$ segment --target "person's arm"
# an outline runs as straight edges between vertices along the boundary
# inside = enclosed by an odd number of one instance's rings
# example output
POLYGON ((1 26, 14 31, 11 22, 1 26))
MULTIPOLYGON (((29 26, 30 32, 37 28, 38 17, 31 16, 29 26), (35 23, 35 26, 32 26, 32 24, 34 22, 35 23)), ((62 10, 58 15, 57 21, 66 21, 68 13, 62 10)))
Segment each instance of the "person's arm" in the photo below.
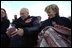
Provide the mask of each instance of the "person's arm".
POLYGON ((61 18, 62 22, 64 26, 70 28, 71 30, 71 22, 68 18, 62 17, 61 18))
POLYGON ((40 25, 38 24, 32 27, 27 27, 23 29, 24 31, 24 36, 31 36, 38 32, 39 32, 40 25))
POLYGON ((34 21, 30 27, 27 26, 19 29, 19 30, 12 33, 13 35, 15 32, 15 35, 12 36, 15 36, 17 34, 19 34, 23 33, 23 36, 29 36, 29 37, 33 36, 38 33, 38 32, 40 25, 39 23, 34 23, 34 21), (19 33, 17 33, 17 32, 18 32, 19 33))
POLYGON ((24 30, 24 36, 32 36, 37 33, 39 32, 40 26, 39 20, 35 17, 34 19, 33 17, 31 24, 32 22, 31 27, 25 27, 24 30))
POLYGON ((60 25, 56 25, 52 28, 54 29, 58 32, 65 35, 69 35, 70 37, 71 33, 71 29, 68 28, 60 25))
POLYGON ((11 37, 16 36, 14 35, 24 36, 31 37, 35 35, 37 32, 38 34, 39 26, 40 25, 35 25, 37 26, 32 27, 20 28, 16 29, 18 30, 11 33, 11 37))

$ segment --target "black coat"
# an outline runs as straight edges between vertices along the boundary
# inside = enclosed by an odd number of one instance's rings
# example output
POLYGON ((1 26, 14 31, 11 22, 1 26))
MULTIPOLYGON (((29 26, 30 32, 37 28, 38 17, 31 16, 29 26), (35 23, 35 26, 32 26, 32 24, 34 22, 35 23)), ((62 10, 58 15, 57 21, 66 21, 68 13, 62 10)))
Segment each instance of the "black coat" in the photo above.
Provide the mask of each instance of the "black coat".
POLYGON ((41 30, 47 26, 54 26, 53 23, 54 22, 56 22, 56 24, 61 25, 66 27, 71 28, 71 22, 68 18, 57 16, 53 17, 55 18, 48 19, 42 22, 41 21, 41 25, 40 30, 41 30))
POLYGON ((7 34, 5 33, 10 24, 10 21, 7 19, 3 19, 5 20, 1 21, 1 34, 7 34))
MULTIPOLYGON (((52 23, 56 22, 56 24, 61 25, 66 27, 71 28, 71 22, 68 18, 56 16, 56 17, 49 19, 46 20, 42 22, 41 23, 40 31, 46 27, 47 26, 54 26, 54 24, 52 23)), ((69 47, 71 43, 70 42, 71 38, 69 37, 71 36, 68 36, 59 32, 56 33, 58 33, 64 38, 62 39, 66 39, 64 40, 67 44, 68 42, 69 47), (70 40, 67 41, 68 38, 70 38, 70 40)))
POLYGON ((9 28, 10 21, 7 19, 3 18, 3 20, 1 22, 1 47, 7 47, 9 42, 9 39, 6 33, 8 26, 9 28))
POLYGON ((23 19, 21 17, 12 23, 13 24, 15 24, 15 27, 18 28, 22 28, 24 30, 23 41, 23 47, 27 46, 26 47, 37 45, 36 44, 37 42, 38 30, 40 26, 38 22, 37 21, 37 17, 35 17, 31 16, 30 18, 30 16, 26 19, 31 18, 32 18, 32 21, 29 23, 25 23, 26 18, 25 20, 21 20, 23 19))

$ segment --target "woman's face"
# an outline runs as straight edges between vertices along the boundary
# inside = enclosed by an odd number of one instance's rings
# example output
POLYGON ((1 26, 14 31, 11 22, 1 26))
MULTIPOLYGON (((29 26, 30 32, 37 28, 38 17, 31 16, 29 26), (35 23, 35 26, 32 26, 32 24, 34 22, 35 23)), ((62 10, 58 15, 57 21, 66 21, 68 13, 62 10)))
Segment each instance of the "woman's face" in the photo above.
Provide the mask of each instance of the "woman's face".
POLYGON ((51 9, 49 9, 47 13, 49 17, 50 18, 56 17, 55 16, 56 12, 51 9))
POLYGON ((5 14, 4 10, 1 10, 1 18, 4 17, 5 17, 6 13, 5 14))

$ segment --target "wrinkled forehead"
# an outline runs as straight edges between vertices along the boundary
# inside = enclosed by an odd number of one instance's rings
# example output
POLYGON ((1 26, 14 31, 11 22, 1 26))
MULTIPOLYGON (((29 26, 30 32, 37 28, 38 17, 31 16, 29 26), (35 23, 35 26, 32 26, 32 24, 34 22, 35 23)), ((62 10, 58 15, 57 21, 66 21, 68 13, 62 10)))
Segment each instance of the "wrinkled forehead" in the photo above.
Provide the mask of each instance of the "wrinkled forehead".
POLYGON ((30 11, 26 8, 22 8, 20 11, 20 13, 28 12, 30 11))

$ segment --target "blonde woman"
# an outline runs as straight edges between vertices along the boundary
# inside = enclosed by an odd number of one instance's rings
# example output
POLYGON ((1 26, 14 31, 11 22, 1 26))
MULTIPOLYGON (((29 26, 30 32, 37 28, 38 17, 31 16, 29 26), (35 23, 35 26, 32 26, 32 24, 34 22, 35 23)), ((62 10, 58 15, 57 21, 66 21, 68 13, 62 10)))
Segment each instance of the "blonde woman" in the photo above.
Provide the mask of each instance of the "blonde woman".
MULTIPOLYGON (((41 30, 47 27, 48 26, 50 26, 54 28, 54 30, 56 30, 58 34, 59 34, 63 37, 66 37, 63 39, 68 39, 68 36, 72 35, 71 34, 71 28, 70 30, 71 26, 71 22, 68 18, 62 17, 60 17, 59 12, 59 7, 55 4, 50 4, 52 5, 48 5, 45 9, 45 11, 48 15, 48 19, 42 22, 41 21, 41 26, 40 30, 41 30)), ((55 47, 51 45, 50 47, 55 47)), ((49 40, 48 42, 50 42, 49 40)), ((70 43, 70 42, 69 41, 69 43, 70 43)), ((68 45, 69 45, 69 44, 68 43, 68 45)))

